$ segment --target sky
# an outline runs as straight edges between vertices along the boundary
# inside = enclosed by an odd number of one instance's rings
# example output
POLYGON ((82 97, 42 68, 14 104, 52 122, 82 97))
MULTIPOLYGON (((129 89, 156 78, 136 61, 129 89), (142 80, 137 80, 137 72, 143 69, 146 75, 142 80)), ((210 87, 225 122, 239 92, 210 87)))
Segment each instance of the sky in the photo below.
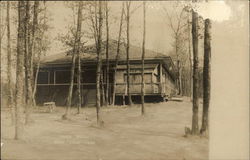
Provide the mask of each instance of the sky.
MULTIPOLYGON (((164 23, 162 18, 155 18, 159 16, 160 8, 156 8, 156 5, 151 2, 151 5, 147 9, 147 32, 146 47, 154 50, 163 52, 166 51, 166 47, 161 47, 165 45, 170 47, 170 36, 166 36, 166 29, 162 29, 168 26, 164 23)), ((54 26, 54 29, 51 30, 51 36, 55 38, 58 34, 64 32, 67 27, 68 23, 72 23, 72 11, 68 8, 64 6, 63 2, 59 2, 53 3, 51 2, 49 9, 54 20, 51 22, 51 26, 54 26)), ((139 46, 142 40, 142 23, 143 25, 142 16, 142 8, 138 8, 131 17, 130 33, 131 39, 131 44, 139 46)), ((110 37, 117 40, 119 25, 119 20, 121 8, 121 2, 112 1, 109 4, 111 12, 110 15, 118 20, 115 21, 113 20, 110 25, 110 37)), ((62 48, 58 42, 58 45, 52 47, 51 52, 55 53, 60 52, 62 48)), ((132 10, 142 3, 140 2, 132 2, 132 7, 131 5, 132 10)), ((83 22, 83 28, 88 28, 89 26, 83 22)))
MULTIPOLYGON (((167 8, 170 12, 175 2, 176 1, 147 1, 146 20, 146 48, 167 54, 172 48, 171 43, 173 43, 172 33, 173 33, 169 27, 168 19, 163 9, 163 7, 167 8)), ((54 2, 50 1, 48 9, 52 19, 49 24, 54 28, 50 31, 50 35, 53 40, 53 44, 49 53, 50 54, 58 53, 64 51, 62 45, 56 38, 58 34, 66 32, 68 24, 72 24, 72 10, 65 6, 65 2, 54 2)), ((197 12, 205 18, 209 18, 217 22, 227 21, 231 15, 231 10, 230 6, 223 1, 219 1, 206 2, 202 2, 195 5, 197 12)), ((143 16, 142 7, 139 7, 131 16, 131 24, 130 28, 131 44, 141 46, 142 38, 142 32, 143 16)), ((116 22, 112 22, 110 25, 111 30, 110 37, 117 40, 120 13, 121 11, 121 1, 113 1, 108 3, 111 11, 110 16, 117 18, 116 22)), ((142 2, 138 1, 133 1, 131 5, 132 10, 140 6, 142 2)), ((89 26, 83 22, 83 28, 88 28, 89 26)))

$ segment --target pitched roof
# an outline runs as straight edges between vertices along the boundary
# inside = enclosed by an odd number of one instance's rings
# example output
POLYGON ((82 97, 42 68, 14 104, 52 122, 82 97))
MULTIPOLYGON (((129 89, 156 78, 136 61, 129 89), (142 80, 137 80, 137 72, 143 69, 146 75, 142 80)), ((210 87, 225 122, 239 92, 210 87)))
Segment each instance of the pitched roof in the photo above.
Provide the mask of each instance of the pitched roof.
MULTIPOLYGON (((162 61, 165 67, 170 71, 173 76, 178 76, 176 75, 177 71, 174 65, 170 56, 167 56, 161 53, 146 49, 145 50, 145 60, 148 61, 153 61, 157 60, 158 61, 162 61)), ((56 54, 49 56, 44 57, 41 61, 41 66, 44 66, 52 64, 70 64, 72 60, 72 50, 70 51, 64 52, 57 54, 56 54)), ((96 62, 97 58, 95 43, 87 46, 80 50, 80 53, 82 62, 92 62, 90 63, 96 62)), ((133 46, 135 45, 130 45, 130 59, 131 63, 136 61, 139 62, 141 61, 142 49, 141 47, 133 46)), ((117 54, 117 41, 115 40, 110 40, 109 43, 109 60, 110 62, 115 61, 117 54)), ((126 43, 122 43, 121 42, 120 47, 119 61, 123 61, 125 62, 127 57, 126 52, 126 43)), ((101 51, 102 59, 105 64, 106 56, 106 42, 104 41, 102 42, 103 46, 101 51)))
MULTIPOLYGON (((45 57, 41 59, 41 64, 45 64, 56 63, 54 64, 60 63, 62 64, 67 63, 71 63, 72 59, 72 56, 66 52, 60 52, 62 53, 55 54, 48 56, 45 57)), ((81 59, 84 60, 94 60, 96 59, 96 55, 88 53, 81 53, 81 59)))
MULTIPOLYGON (((141 59, 142 55, 142 48, 137 46, 131 45, 130 43, 130 50, 129 48, 130 53, 129 57, 131 60, 136 59, 141 59)), ((117 50, 118 42, 115 40, 109 40, 109 59, 115 59, 117 54, 117 50)), ((162 58, 167 56, 161 53, 146 49, 145 50, 145 57, 146 59, 153 58, 162 58)), ((120 49, 119 58, 120 60, 124 60, 127 58, 126 51, 126 43, 121 43, 120 45, 120 49)), ((96 53, 96 50, 95 45, 89 45, 91 46, 86 46, 85 51, 85 52, 90 53, 96 53)), ((106 41, 103 41, 102 46, 103 46, 101 52, 103 59, 107 58, 106 57, 106 41)))
MULTIPOLYGON (((69 52, 64 52, 57 54, 52 55, 44 57, 41 61, 41 63, 62 63, 71 62, 71 55, 72 51, 67 51, 69 52)), ((85 47, 80 51, 81 53, 81 59, 84 60, 95 60, 97 56, 96 53, 96 49, 95 44, 93 44, 85 47)), ((142 53, 142 49, 143 48, 132 45, 130 45, 130 60, 132 60, 141 59, 142 53)), ((109 43, 109 60, 115 60, 117 55, 117 41, 115 40, 110 40, 109 43)), ((169 57, 161 53, 146 49, 145 52, 145 59, 164 58, 169 57)), ((120 49, 119 60, 126 60, 126 43, 121 43, 120 45, 120 49)), ((103 46, 101 51, 102 59, 106 59, 106 43, 107 42, 103 41, 102 46, 103 46)))

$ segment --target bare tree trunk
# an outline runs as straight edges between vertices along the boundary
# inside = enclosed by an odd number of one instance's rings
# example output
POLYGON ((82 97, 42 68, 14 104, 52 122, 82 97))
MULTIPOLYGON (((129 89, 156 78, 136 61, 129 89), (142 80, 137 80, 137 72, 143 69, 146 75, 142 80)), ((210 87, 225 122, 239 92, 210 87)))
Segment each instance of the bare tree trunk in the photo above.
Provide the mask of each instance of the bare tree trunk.
POLYGON ((82 17, 81 10, 82 10, 81 7, 81 2, 79 2, 78 17, 77 25, 77 29, 75 39, 72 55, 72 60, 71 73, 70 84, 69 91, 67 99, 67 105, 65 114, 61 117, 64 119, 67 119, 68 117, 68 113, 71 107, 72 103, 72 97, 74 82, 74 77, 76 56, 77 52, 79 53, 80 34, 81 32, 81 15, 82 17))
POLYGON ((16 87, 15 110, 15 121, 16 119, 15 126, 15 139, 19 139, 21 138, 22 126, 23 126, 22 122, 21 113, 24 103, 24 88, 23 90, 24 82, 24 65, 25 45, 25 9, 26 9, 24 1, 19 1, 18 4, 18 30, 17 49, 17 55, 16 74, 16 87))
POLYGON ((26 3, 26 21, 25 38, 25 73, 26 91, 26 97, 25 120, 25 124, 27 124, 31 122, 30 115, 32 104, 32 93, 31 76, 31 58, 30 41, 30 3, 28 0, 26 3))
POLYGON ((36 105, 36 100, 35 100, 37 88, 37 83, 38 75, 40 68, 40 53, 38 56, 38 62, 36 70, 36 73, 34 81, 33 96, 32 94, 33 98, 33 105, 37 106, 36 105))
POLYGON ((12 80, 11 68, 12 64, 11 60, 12 61, 11 45, 10 32, 10 3, 11 2, 7 1, 7 15, 6 19, 7 27, 7 56, 8 62, 7 69, 8 85, 9 92, 8 95, 9 93, 8 100, 8 104, 10 108, 12 124, 16 123, 15 122, 14 107, 13 93, 12 80))
POLYGON ((81 34, 82 20, 82 2, 79 2, 78 15, 77 30, 78 28, 77 35, 77 43, 76 41, 77 48, 78 64, 78 70, 77 74, 78 72, 77 79, 77 85, 78 101, 78 114, 82 113, 81 112, 81 104, 82 100, 81 95, 81 61, 79 47, 80 47, 81 37, 80 32, 81 34))
POLYGON ((141 114, 144 115, 145 113, 144 101, 145 89, 144 74, 144 66, 145 50, 145 44, 146 28, 146 3, 147 2, 143 1, 143 36, 142 51, 142 71, 141 75, 142 79, 141 94, 141 102, 142 100, 141 104, 142 102, 141 114))
POLYGON ((201 135, 204 131, 205 134, 208 130, 208 113, 210 98, 210 77, 211 74, 210 73, 211 69, 210 68, 211 50, 211 42, 210 44, 211 39, 211 35, 210 31, 211 27, 211 23, 209 19, 206 19, 205 21, 205 25, 204 42, 204 57, 203 76, 203 109, 202 122, 202 126, 200 131, 201 135))
POLYGON ((104 81, 105 77, 105 73, 104 72, 106 71, 102 70, 100 82, 101 86, 101 98, 102 96, 101 100, 102 98, 101 105, 102 107, 105 103, 106 106, 105 94, 104 81))
MULTIPOLYGON (((0 59, 1 57, 2 43, 2 3, 0 3, 0 59)), ((0 60, 0 74, 1 72, 1 58, 0 60)), ((1 101, 1 97, 0 95, 0 99, 1 101)), ((1 91, 1 86, 0 89, 1 91)), ((1 78, 0 80, 1 82, 1 78)))
POLYGON ((74 82, 74 76, 75 64, 76 56, 75 51, 73 51, 72 56, 71 72, 70 83, 68 95, 67 100, 67 104, 65 114, 61 117, 64 119, 68 119, 68 114, 70 113, 68 113, 71 107, 72 99, 73 88, 74 82))
MULTIPOLYGON (((2 71, 1 63, 2 59, 1 55, 2 45, 2 3, 0 3, 0 74, 2 75, 1 69, 2 71)), ((2 100, 0 95, 0 104, 2 104, 2 100)), ((3 87, 0 87, 0 93, 2 93, 2 89, 1 88, 3 87)), ((0 84, 2 84, 2 83, 1 79, 3 78, 0 78, 0 84)), ((0 117, 1 119, 1 114, 0 117)))
POLYGON ((192 11, 192 32, 193 50, 193 109, 192 126, 192 134, 197 135, 195 134, 199 134, 198 117, 199 99, 199 79, 198 62, 199 62, 198 57, 198 14, 194 11, 192 11))
POLYGON ((130 31, 129 33, 130 25, 130 9, 131 1, 127 1, 126 3, 127 13, 126 12, 127 16, 126 14, 127 28, 127 44, 126 48, 127 60, 127 89, 128 101, 128 105, 132 106, 131 105, 133 104, 130 91, 130 60, 129 56, 130 52, 129 54, 130 44, 130 31))
POLYGON ((26 88, 27 86, 26 93, 26 116, 25 123, 27 124, 31 121, 30 117, 30 113, 32 108, 32 104, 34 104, 33 93, 33 58, 35 42, 36 33, 38 22, 38 13, 39 1, 35 1, 37 2, 34 2, 34 9, 33 24, 31 30, 31 37, 30 34, 30 5, 28 1, 27 3, 26 16, 27 20, 26 25, 26 56, 25 60, 26 66, 26 88))
POLYGON ((80 56, 78 51, 78 70, 77 74, 78 72, 77 79, 77 87, 78 101, 78 108, 77 113, 80 114, 81 112, 82 97, 81 96, 81 61, 80 56))
POLYGON ((190 70, 190 76, 189 74, 190 78, 189 81, 190 79, 190 96, 192 102, 192 96, 193 98, 192 93, 193 86, 192 88, 193 81, 192 83, 193 80, 192 75, 192 59, 191 50, 191 46, 190 31, 190 25, 189 18, 187 23, 188 23, 187 27, 188 25, 188 50, 189 56, 190 70))
POLYGON ((109 103, 109 89, 110 91, 109 82, 109 24, 108 17, 109 17, 108 13, 109 15, 108 11, 109 13, 108 8, 108 1, 106 1, 105 9, 106 11, 106 95, 105 93, 106 97, 106 107, 109 103))
POLYGON ((35 1, 34 4, 33 20, 32 31, 30 46, 29 54, 30 60, 30 69, 29 71, 31 76, 30 80, 31 90, 32 93, 29 94, 32 94, 32 103, 35 107, 35 100, 33 94, 34 96, 34 73, 33 69, 34 65, 33 66, 34 60, 34 54, 35 46, 36 36, 38 24, 38 13, 39 5, 39 1, 35 1))
MULTIPOLYGON (((33 82, 34 83, 33 86, 33 94, 32 92, 33 105, 36 106, 36 98, 35 100, 36 96, 37 86, 37 81, 40 67, 40 63, 42 51, 38 52, 37 53, 37 66, 36 70, 35 74, 36 72, 35 78, 33 82)), ((44 6, 45 8, 43 18, 43 24, 45 27, 46 23, 46 10, 45 3, 44 1, 44 6)), ((35 55, 34 50, 35 52, 35 48, 34 45, 36 44, 33 44, 33 50, 32 48, 33 56, 35 55)), ((45 38, 44 37, 44 31, 42 31, 41 39, 45 38)), ((34 77, 33 75, 32 77, 34 77)), ((38 6, 37 7, 38 9, 38 6)), ((35 40, 35 37, 34 38, 35 40)))
POLYGON ((178 74, 178 86, 179 92, 178 90, 178 95, 182 95, 182 79, 181 68, 181 64, 180 60, 177 60, 178 74))
POLYGON ((99 5, 99 10, 98 27, 97 44, 97 62, 96 79, 96 106, 97 120, 97 124, 99 125, 101 124, 101 120, 99 112, 100 112, 100 93, 101 95, 100 88, 100 83, 102 63, 101 47, 102 35, 102 23, 103 19, 102 14, 102 1, 99 1, 98 7, 99 5))
POLYGON ((115 105, 115 101, 116 87, 116 75, 119 58, 120 48, 121 35, 122 31, 123 20, 124 10, 124 1, 122 4, 122 11, 121 13, 120 24, 118 37, 117 46, 117 53, 116 57, 114 70, 114 74, 113 77, 114 75, 113 82, 114 80, 113 85, 113 96, 112 105, 115 105))

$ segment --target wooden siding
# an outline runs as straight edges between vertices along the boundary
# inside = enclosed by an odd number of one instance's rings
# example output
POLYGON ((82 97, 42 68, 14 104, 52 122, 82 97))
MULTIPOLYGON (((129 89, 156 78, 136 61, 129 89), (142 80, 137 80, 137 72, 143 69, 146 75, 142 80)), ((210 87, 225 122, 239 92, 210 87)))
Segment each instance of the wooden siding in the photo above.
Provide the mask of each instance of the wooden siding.
MULTIPOLYGON (((38 104, 42 104, 48 101, 54 101, 57 105, 62 106, 66 105, 66 101, 68 94, 69 84, 66 80, 70 74, 66 74, 66 73, 70 71, 70 66, 66 67, 60 67, 47 67, 41 68, 38 82, 43 82, 38 84, 36 99, 38 104), (60 71, 65 72, 65 74, 57 75, 60 71)), ((173 95, 175 91, 175 83, 167 70, 160 64, 154 64, 146 64, 145 71, 145 95, 150 96, 158 96, 173 95)), ((96 76, 95 66, 86 66, 82 68, 82 84, 81 82, 82 89, 82 105, 95 105, 96 101, 96 90, 95 86, 96 76)), ((134 64, 131 70, 131 95, 140 95, 141 91, 141 69, 140 64, 134 64)), ((119 66, 115 76, 117 85, 116 90, 116 95, 119 96, 123 95, 127 95, 126 72, 126 67, 123 65, 119 66)), ((77 101, 76 88, 76 77, 75 82, 73 90, 73 96, 72 105, 75 105, 77 101)), ((113 71, 111 66, 110 75, 110 83, 113 84, 113 71)), ((111 86, 111 91, 113 92, 112 84, 111 86)), ((105 68, 102 69, 105 70, 105 68)))

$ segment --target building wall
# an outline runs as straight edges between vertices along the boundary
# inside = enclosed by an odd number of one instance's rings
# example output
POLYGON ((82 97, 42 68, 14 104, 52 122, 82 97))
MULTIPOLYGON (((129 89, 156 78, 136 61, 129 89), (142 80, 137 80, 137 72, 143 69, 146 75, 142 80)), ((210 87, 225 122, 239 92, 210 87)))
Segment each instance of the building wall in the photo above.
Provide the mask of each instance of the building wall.
MULTIPOLYGON (((65 106, 68 95, 69 90, 70 72, 70 67, 60 67, 55 68, 42 68, 38 75, 38 81, 36 97, 36 101, 38 105, 42 105, 44 102, 48 102, 51 101, 55 102, 57 106, 65 106)), ((82 73, 82 77, 81 81, 82 83, 81 87, 82 97, 82 106, 86 105, 88 106, 95 105, 96 101, 96 96, 95 98, 96 93, 95 78, 95 70, 91 69, 88 69, 83 72, 82 73)), ((75 75, 74 79, 74 83, 72 99, 72 105, 76 105, 78 101, 77 90, 76 88, 77 84, 77 76, 75 75)))
MULTIPOLYGON (((54 68, 50 67, 51 68, 42 68, 39 73, 38 84, 36 98, 36 102, 41 105, 45 102, 54 101, 57 106, 62 106, 66 105, 67 96, 68 96, 70 76, 70 67, 58 67, 54 68)), ((174 82, 170 77, 167 71, 163 69, 162 83, 160 83, 160 78, 159 65, 155 64, 155 68, 145 68, 145 95, 158 95, 162 96, 164 94, 169 95, 174 94, 175 87, 174 82)), ((82 105, 88 106, 95 105, 96 101, 96 88, 95 84, 96 78, 96 72, 94 66, 88 68, 83 66, 82 78, 81 82, 82 82, 81 88, 82 94, 82 105)), ((139 95, 141 92, 141 69, 137 67, 138 68, 131 68, 131 91, 130 91, 132 95, 139 95)), ((115 76, 117 85, 116 88, 116 95, 127 95, 126 74, 126 69, 118 69, 115 76)), ((73 90, 72 105, 75 105, 78 101, 76 90, 77 79, 75 75, 74 81, 75 83, 73 90)), ((111 73, 110 78, 110 83, 113 82, 111 73)), ((113 89, 110 90, 113 91, 113 89)))
MULTIPOLYGON (((139 69, 131 69, 130 80, 131 83, 129 84, 131 85, 130 90, 131 88, 130 93, 133 94, 140 94, 141 92, 141 70, 139 69)), ((116 76, 117 84, 116 89, 116 93, 121 95, 123 94, 127 95, 127 83, 126 85, 127 79, 127 71, 124 69, 120 70, 117 70, 116 76)), ((156 77, 152 74, 154 71, 154 69, 145 69, 145 74, 144 78, 145 82, 145 94, 149 94, 154 92, 154 87, 158 87, 154 84, 151 84, 156 82, 156 78, 152 78, 152 77, 156 77)))

